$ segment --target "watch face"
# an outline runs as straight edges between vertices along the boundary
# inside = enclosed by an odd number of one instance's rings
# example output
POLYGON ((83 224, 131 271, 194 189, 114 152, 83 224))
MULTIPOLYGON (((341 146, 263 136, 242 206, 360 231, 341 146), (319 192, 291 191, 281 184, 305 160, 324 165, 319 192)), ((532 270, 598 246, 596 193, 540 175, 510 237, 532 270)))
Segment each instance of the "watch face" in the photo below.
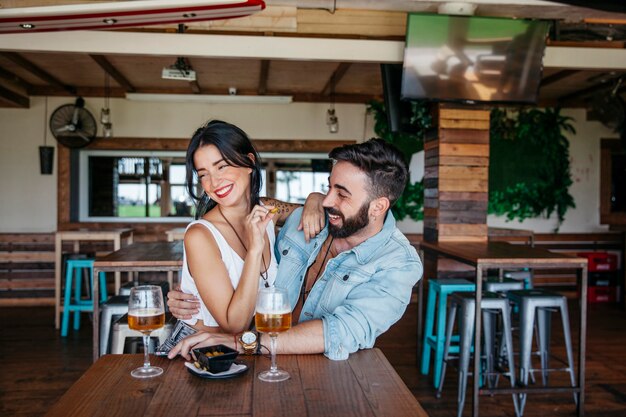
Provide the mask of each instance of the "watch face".
POLYGON ((256 342, 256 335, 252 332, 244 332, 241 337, 242 342, 246 343, 247 344, 251 344, 255 342, 256 342))

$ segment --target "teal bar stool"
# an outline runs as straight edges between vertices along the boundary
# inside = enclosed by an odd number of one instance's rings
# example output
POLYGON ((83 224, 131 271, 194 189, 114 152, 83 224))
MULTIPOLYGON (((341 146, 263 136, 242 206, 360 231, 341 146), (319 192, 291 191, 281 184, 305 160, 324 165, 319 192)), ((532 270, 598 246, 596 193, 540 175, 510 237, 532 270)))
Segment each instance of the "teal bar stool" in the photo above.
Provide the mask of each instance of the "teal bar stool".
MULTIPOLYGON (((475 284, 465 279, 450 278, 448 279, 429 279, 428 284, 427 311, 426 311, 424 336, 421 365, 421 373, 425 375, 429 374, 431 353, 434 352, 434 367, 433 384, 435 388, 439 387, 445 342, 447 300, 449 295, 455 292, 464 291, 475 291, 475 284)), ((459 336, 455 335, 451 337, 451 341, 458 342, 449 348, 450 353, 459 353, 459 348, 458 344, 459 336)))
MULTIPOLYGON (((81 312, 93 312, 93 269, 94 259, 69 259, 66 263, 66 275, 64 297, 64 303, 61 336, 66 337, 68 333, 70 312, 74 312, 74 330, 80 329, 80 316, 81 312), (81 298, 82 288, 82 274, 84 270, 88 270, 89 280, 89 289, 90 297, 86 299, 81 298), (72 298, 72 288, 74 293, 72 298)), ((105 274, 102 271, 99 275, 100 295, 100 302, 106 301, 107 297, 105 274)))

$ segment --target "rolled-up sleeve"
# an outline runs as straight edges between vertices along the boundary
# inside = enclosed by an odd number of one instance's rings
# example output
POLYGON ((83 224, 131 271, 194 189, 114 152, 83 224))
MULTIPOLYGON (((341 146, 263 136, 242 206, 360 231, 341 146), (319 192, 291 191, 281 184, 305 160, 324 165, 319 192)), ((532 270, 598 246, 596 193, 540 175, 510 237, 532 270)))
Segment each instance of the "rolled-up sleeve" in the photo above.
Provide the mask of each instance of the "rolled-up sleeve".
POLYGON ((332 360, 345 360, 352 353, 360 349, 373 347, 376 338, 387 330, 402 317, 410 301, 413 287, 422 276, 423 268, 419 259, 410 259, 400 263, 393 263, 398 266, 384 268, 378 271, 367 281, 357 285, 352 289, 343 303, 336 307, 332 313, 322 314, 325 348, 325 356, 332 360))

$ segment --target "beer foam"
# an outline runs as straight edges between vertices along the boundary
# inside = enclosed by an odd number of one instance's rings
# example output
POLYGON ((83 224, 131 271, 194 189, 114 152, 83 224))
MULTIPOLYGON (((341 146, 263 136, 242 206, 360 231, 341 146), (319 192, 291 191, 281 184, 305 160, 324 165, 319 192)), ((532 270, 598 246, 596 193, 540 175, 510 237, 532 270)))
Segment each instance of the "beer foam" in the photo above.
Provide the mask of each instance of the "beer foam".
POLYGON ((137 317, 149 317, 159 315, 164 313, 163 310, 155 308, 141 308, 143 309, 129 310, 128 314, 137 317))
POLYGON ((280 310, 279 311, 273 310, 264 311, 263 309, 258 309, 257 308, 256 313, 262 314, 277 315, 287 314, 291 314, 291 310, 290 309, 280 310))

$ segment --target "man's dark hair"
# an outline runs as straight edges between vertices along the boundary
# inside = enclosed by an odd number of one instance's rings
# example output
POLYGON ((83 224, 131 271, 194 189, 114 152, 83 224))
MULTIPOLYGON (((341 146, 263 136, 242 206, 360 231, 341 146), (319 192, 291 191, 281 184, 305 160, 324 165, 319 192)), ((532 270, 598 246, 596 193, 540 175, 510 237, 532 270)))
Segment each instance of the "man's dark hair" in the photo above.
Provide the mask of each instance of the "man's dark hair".
POLYGON ((345 161, 350 163, 365 172, 370 180, 370 186, 369 193, 371 198, 387 197, 393 206, 405 188, 408 178, 408 168, 403 155, 396 147, 381 139, 374 138, 363 143, 346 145, 335 148, 329 153, 329 157, 335 161, 345 161))

